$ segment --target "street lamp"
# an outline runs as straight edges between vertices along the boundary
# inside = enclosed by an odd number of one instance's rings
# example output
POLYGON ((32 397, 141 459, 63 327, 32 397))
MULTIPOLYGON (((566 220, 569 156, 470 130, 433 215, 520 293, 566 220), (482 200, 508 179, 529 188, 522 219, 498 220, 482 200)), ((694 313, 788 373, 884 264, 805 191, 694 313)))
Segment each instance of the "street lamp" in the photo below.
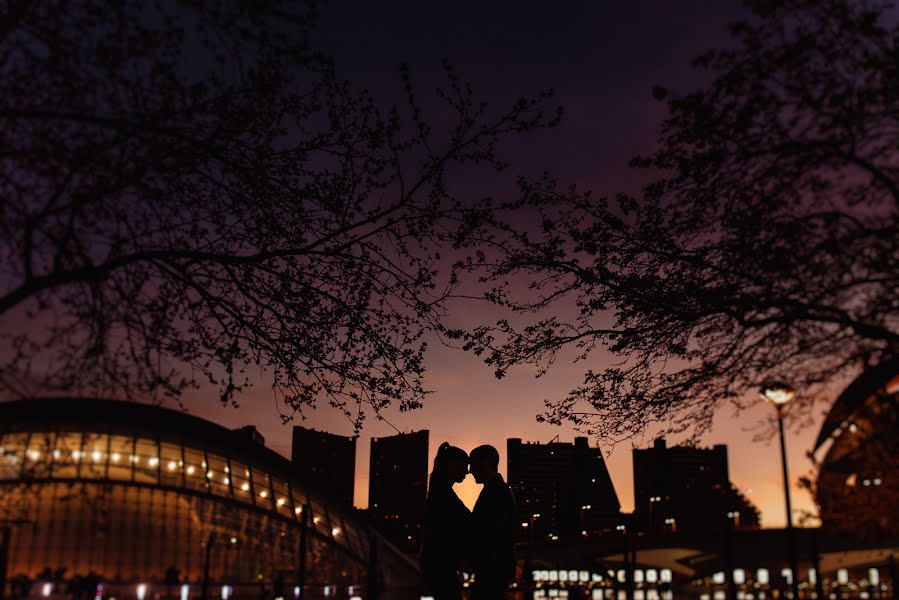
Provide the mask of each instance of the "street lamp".
POLYGON ((762 387, 759 394, 760 398, 772 404, 776 411, 779 430, 779 435, 782 465, 782 471, 786 508, 786 522, 793 600, 799 600, 798 572, 797 559, 792 520, 792 513, 784 429, 783 414, 785 405, 794 399, 797 391, 788 385, 781 383, 772 383, 762 387))

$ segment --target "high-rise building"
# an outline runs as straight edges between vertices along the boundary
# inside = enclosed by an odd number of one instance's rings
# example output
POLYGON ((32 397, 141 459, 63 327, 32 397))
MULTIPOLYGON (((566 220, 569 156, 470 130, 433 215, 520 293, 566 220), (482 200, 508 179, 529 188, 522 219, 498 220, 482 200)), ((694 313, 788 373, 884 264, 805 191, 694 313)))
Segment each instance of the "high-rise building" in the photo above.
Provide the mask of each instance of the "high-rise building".
POLYGON ((668 447, 664 438, 658 438, 650 449, 633 449, 634 495, 634 525, 641 530, 656 533, 668 531, 706 531, 723 529, 729 522, 739 528, 758 528, 759 516, 757 508, 734 487, 729 478, 727 447, 721 443, 709 449, 684 446, 668 447))
POLYGON ((372 525, 399 548, 410 553, 417 553, 421 542, 425 512, 428 472, 429 430, 415 432, 373 439, 371 443, 369 497, 369 512, 372 525))
POLYGON ((318 489, 346 507, 352 507, 354 494, 356 439, 296 426, 293 428, 292 461, 297 478, 311 487, 318 489))
POLYGON ((587 438, 578 436, 573 443, 551 442, 547 444, 523 443, 520 438, 507 439, 508 481, 515 495, 519 512, 521 538, 535 540, 556 536, 589 535, 614 528, 618 521, 620 504, 600 449, 590 447, 587 438))

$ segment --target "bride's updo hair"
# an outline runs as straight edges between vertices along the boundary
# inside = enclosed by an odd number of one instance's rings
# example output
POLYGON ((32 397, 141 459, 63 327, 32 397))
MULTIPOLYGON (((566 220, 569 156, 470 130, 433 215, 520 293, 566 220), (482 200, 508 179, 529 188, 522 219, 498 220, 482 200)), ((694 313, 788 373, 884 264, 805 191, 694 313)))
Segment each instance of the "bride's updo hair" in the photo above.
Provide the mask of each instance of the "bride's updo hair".
POLYGON ((460 448, 451 445, 446 441, 439 446, 434 462, 433 469, 431 473, 429 488, 435 483, 448 482, 449 476, 447 472, 449 463, 454 460, 468 462, 468 454, 460 448))

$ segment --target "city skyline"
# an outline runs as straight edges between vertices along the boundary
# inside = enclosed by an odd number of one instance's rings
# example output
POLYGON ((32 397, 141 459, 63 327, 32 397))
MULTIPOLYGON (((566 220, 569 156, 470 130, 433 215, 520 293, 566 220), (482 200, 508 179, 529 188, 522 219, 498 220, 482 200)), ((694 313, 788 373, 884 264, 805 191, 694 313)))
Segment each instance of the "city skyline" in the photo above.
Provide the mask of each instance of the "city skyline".
MULTIPOLYGON (((494 445, 500 452, 500 472, 506 472, 506 439, 519 436, 525 441, 546 443, 559 434, 562 442, 570 442, 580 434, 572 429, 536 423, 533 416, 542 406, 541 386, 562 388, 561 368, 536 382, 522 370, 498 382, 484 365, 472 365, 463 377, 452 378, 451 373, 431 373, 445 376, 446 388, 437 391, 422 410, 391 416, 391 422, 404 432, 430 428, 429 470, 438 445, 445 440, 468 451, 484 442, 494 445), (474 412, 479 409, 486 418, 500 418, 503 408, 521 388, 532 389, 533 396, 522 402, 517 413, 505 417, 510 429, 501 431, 474 412), (449 418, 457 419, 463 426, 446 426, 449 418)), ((759 507, 762 527, 780 527, 784 522, 783 492, 778 468, 779 452, 773 428, 765 440, 753 443, 759 421, 773 417, 770 407, 760 401, 737 420, 720 414, 715 428, 701 443, 702 448, 725 442, 729 448, 731 477, 737 487, 759 507)), ((342 435, 352 435, 352 425, 333 411, 325 409, 312 413, 306 421, 283 424, 275 406, 261 400, 244 402, 238 409, 218 405, 215 396, 204 398, 195 397, 187 404, 194 414, 235 427, 256 416, 262 417, 255 423, 265 435, 268 445, 280 453, 290 455, 290 430, 297 424, 342 435), (267 413, 258 407, 271 406, 267 413)), ((808 492, 798 486, 798 478, 813 468, 805 453, 811 449, 823 418, 823 413, 798 432, 792 431, 787 440, 790 464, 795 519, 799 511, 814 511, 814 503, 808 492)), ((603 447, 613 484, 625 513, 633 510, 632 440, 618 443, 615 448, 603 447)), ((355 496, 354 506, 367 507, 369 451, 371 437, 389 436, 397 432, 383 423, 369 422, 357 442, 355 496)), ((472 507, 481 488, 469 477, 455 488, 466 505, 472 507)), ((651 447, 655 435, 646 434, 637 447, 651 447)), ((667 436, 671 446, 682 441, 676 436, 667 436)), ((461 353, 452 353, 458 359, 477 360, 461 353)))

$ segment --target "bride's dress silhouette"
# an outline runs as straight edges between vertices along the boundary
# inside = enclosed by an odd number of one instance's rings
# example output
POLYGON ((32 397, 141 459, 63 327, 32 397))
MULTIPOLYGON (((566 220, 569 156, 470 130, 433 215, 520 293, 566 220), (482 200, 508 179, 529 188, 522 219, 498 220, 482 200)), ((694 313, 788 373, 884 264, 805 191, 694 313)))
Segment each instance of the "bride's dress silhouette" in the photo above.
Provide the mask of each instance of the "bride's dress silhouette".
POLYGON ((460 570, 466 541, 469 537, 471 513, 458 497, 453 489, 453 484, 464 480, 468 472, 468 454, 461 449, 444 442, 438 450, 430 480, 426 508, 424 538, 421 556, 422 571, 429 593, 437 600, 459 600, 461 596, 460 570))

